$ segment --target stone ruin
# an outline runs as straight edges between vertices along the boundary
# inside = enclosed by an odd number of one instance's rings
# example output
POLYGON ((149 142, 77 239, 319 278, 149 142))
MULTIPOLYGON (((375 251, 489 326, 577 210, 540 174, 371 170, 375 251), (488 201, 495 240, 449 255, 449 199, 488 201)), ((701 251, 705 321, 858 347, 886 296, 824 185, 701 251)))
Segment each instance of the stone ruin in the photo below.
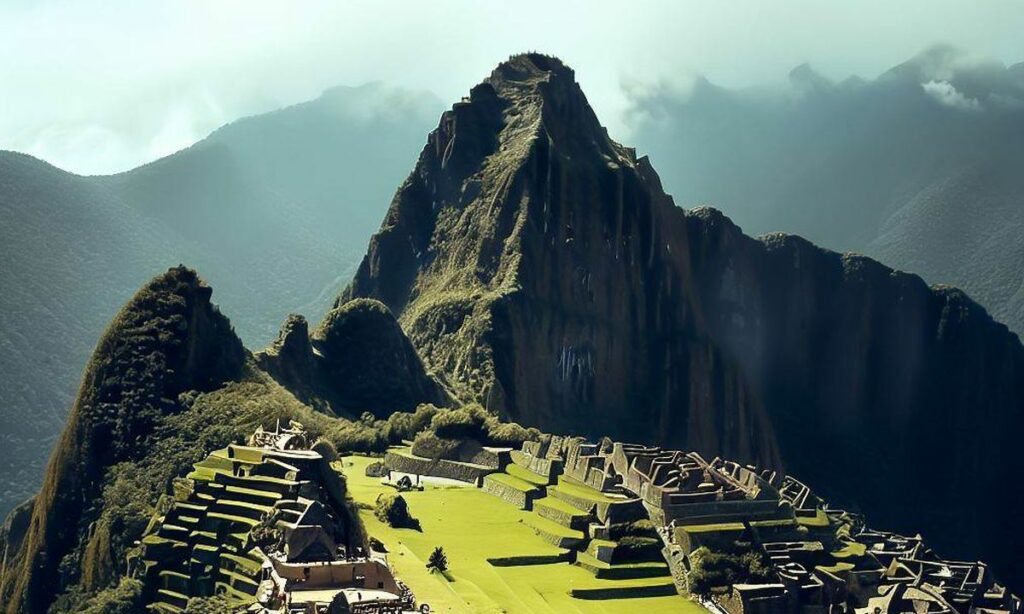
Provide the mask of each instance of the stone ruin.
POLYGON ((456 479, 481 488, 525 510, 535 509, 541 517, 582 532, 578 539, 538 531, 538 535, 567 550, 563 558, 610 578, 623 571, 614 564, 615 544, 608 541, 612 527, 646 517, 657 527, 662 556, 677 592, 687 595, 698 552, 730 552, 739 547, 758 553, 770 574, 770 581, 737 581, 718 587, 697 599, 711 610, 742 614, 954 614, 1022 614, 1021 600, 996 582, 984 563, 944 560, 927 547, 920 535, 911 537, 869 529, 861 516, 831 507, 794 476, 718 458, 707 460, 698 453, 604 440, 596 444, 579 437, 550 436, 539 441, 526 441, 519 450, 492 450, 495 459, 484 464, 452 461, 433 461, 395 452, 384 459, 388 470, 456 479), (590 498, 575 495, 562 485, 575 484, 598 495, 590 498))
POLYGON ((736 613, 779 614, 881 613, 1020 614, 1022 601, 996 582, 984 563, 944 560, 926 546, 920 536, 909 537, 868 529, 860 516, 832 508, 797 478, 718 458, 708 461, 699 454, 626 443, 594 444, 578 438, 552 437, 548 442, 526 442, 512 460, 543 476, 559 473, 596 490, 641 502, 648 518, 658 526, 663 545, 662 553, 681 593, 687 594, 692 555, 701 547, 715 552, 743 542, 764 555, 775 579, 767 583, 741 583, 720 587, 703 602, 708 607, 736 613))
POLYGON ((174 493, 140 542, 141 554, 128 562, 132 572, 145 581, 150 611, 175 614, 183 611, 189 598, 223 594, 251 604, 247 612, 315 614, 348 612, 362 614, 414 611, 415 597, 392 573, 386 553, 364 548, 352 529, 342 481, 320 454, 310 448, 310 438, 300 423, 294 423, 269 430, 258 428, 246 445, 232 445, 212 453, 174 484, 174 493))

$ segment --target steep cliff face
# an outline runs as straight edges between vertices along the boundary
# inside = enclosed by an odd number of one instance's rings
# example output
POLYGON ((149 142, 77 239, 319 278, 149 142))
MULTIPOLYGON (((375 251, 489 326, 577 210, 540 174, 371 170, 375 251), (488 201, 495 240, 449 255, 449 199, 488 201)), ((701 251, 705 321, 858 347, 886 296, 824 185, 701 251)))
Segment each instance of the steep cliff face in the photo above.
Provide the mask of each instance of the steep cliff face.
POLYGON ((298 398, 328 412, 356 417, 367 410, 383 418, 395 411, 413 411, 421 402, 447 406, 450 399, 444 387, 427 373, 415 349, 388 308, 377 300, 362 299, 348 302, 331 310, 311 336, 306 320, 300 316, 289 316, 275 344, 256 355, 258 364, 298 398))
POLYGON ((31 518, 14 565, 5 570, 4 586, 0 588, 8 612, 44 612, 61 589, 90 575, 96 569, 85 560, 62 566, 62 559, 87 540, 88 527, 99 511, 91 508, 110 466, 143 455, 156 423, 165 415, 179 410, 176 398, 185 390, 207 391, 241 374, 247 354, 227 321, 210 302, 211 291, 191 270, 175 267, 140 290, 108 327, 88 366, 64 432, 51 457, 43 486, 31 509, 31 518))
POLYGON ((888 268, 867 258, 825 251, 795 236, 769 235, 757 240, 747 237, 721 213, 704 208, 687 215, 696 294, 710 331, 724 352, 737 360, 771 415, 786 466, 835 500, 858 505, 878 526, 907 531, 921 530, 937 549, 948 556, 979 557, 994 565, 1000 575, 1020 586, 1024 571, 1011 536, 1024 510, 1024 500, 1012 485, 1024 469, 1024 459, 1013 450, 1024 425, 1024 349, 1016 337, 958 289, 928 287, 919 277, 888 268))
POLYGON ((357 297, 377 297, 394 311, 430 369, 446 376, 456 393, 527 424, 547 429, 664 443, 771 464, 779 464, 870 515, 879 526, 900 529, 922 528, 929 540, 950 556, 983 556, 1005 579, 1020 584, 1024 575, 1005 538, 1024 504, 1009 485, 1024 466, 1010 444, 1020 431, 1024 401, 1024 353, 1018 339, 957 290, 928 288, 918 277, 893 271, 867 258, 837 255, 792 236, 747 237, 723 215, 711 210, 684 211, 674 206, 647 160, 608 139, 566 66, 551 58, 530 54, 511 58, 441 118, 411 175, 400 188, 354 279, 338 303, 357 297))
POLYGON ((503 64, 440 120, 409 179, 402 185, 351 286, 339 300, 339 306, 355 297, 376 297, 394 310, 430 369, 445 374, 459 396, 485 402, 489 409, 539 428, 686 445, 710 454, 724 454, 776 466, 779 462, 770 424, 738 369, 709 339, 693 302, 686 226, 647 161, 609 139, 575 82, 572 71, 553 58, 523 54, 503 64))

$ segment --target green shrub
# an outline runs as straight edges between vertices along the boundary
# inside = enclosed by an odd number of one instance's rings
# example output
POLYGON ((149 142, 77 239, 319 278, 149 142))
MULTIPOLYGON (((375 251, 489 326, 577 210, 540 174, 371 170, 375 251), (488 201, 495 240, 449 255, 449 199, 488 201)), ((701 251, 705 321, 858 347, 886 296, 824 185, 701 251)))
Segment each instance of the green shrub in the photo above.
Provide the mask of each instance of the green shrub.
POLYGON ((515 422, 503 423, 495 421, 490 427, 488 433, 488 438, 491 444, 499 446, 519 448, 525 440, 530 439, 530 434, 528 430, 515 422))
POLYGON ((407 502, 401 494, 381 494, 378 498, 374 510, 374 514, 377 519, 395 528, 413 528, 418 524, 412 517, 409 511, 407 502))
POLYGON ((775 574, 767 557, 760 551, 749 549, 732 552, 718 552, 702 546, 690 554, 690 571, 687 575, 688 590, 693 594, 703 596, 710 594, 711 590, 718 587, 728 587, 738 583, 767 583, 775 581, 775 574))
POLYGON ((340 422, 329 429, 326 437, 339 452, 380 453, 386 449, 388 444, 381 431, 363 422, 340 422))
POLYGON ((635 521, 629 522, 612 524, 609 528, 609 537, 616 542, 627 536, 639 536, 657 538, 658 536, 655 526, 649 519, 640 519, 635 521))
POLYGON ((320 438, 312 445, 311 449, 321 455, 329 463, 337 460, 338 456, 337 450, 331 441, 320 438))
POLYGON ((183 614, 225 614, 241 610, 246 605, 223 595, 216 595, 208 597, 194 598, 189 600, 183 614))
POLYGON ((462 442, 458 440, 439 437, 431 430, 427 430, 422 432, 416 436, 412 449, 413 454, 426 458, 435 459, 456 459, 462 442))
POLYGON ((85 614, 129 614, 140 611, 143 607, 142 600, 143 585, 139 580, 132 578, 123 578, 119 584, 101 591, 88 600, 80 613, 85 614))
POLYGON ((649 560, 659 557, 662 545, 660 539, 649 537, 628 535, 618 540, 618 545, 614 552, 614 559, 618 561, 626 561, 649 560))
POLYGON ((459 409, 442 411, 436 414, 431 420, 431 429, 438 437, 447 438, 470 438, 482 440, 485 430, 486 416, 470 410, 469 406, 459 409))
POLYGON ((428 559, 427 568, 441 572, 447 571, 448 567, 448 559, 441 546, 437 546, 432 552, 428 559))
POLYGON ((397 444, 404 440, 413 440, 418 433, 430 427, 433 417, 442 411, 432 404, 420 404, 413 413, 405 412, 398 412, 392 413, 382 427, 384 438, 391 444, 397 444))

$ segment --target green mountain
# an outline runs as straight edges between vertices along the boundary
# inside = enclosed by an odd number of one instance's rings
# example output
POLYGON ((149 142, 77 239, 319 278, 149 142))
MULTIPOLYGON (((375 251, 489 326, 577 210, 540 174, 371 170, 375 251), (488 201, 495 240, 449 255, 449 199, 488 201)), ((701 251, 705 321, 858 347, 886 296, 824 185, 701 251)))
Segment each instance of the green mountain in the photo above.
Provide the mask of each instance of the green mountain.
POLYGON ((973 61, 948 48, 938 46, 869 81, 855 78, 833 83, 805 65, 793 70, 785 87, 771 90, 728 90, 701 79, 686 95, 660 89, 637 95, 633 108, 638 127, 632 138, 659 163, 668 188, 681 206, 711 205, 722 210, 747 231, 755 234, 778 231, 794 233, 831 248, 864 253, 894 267, 921 275, 929 283, 959 286, 1018 334, 1024 333, 1024 244, 1019 239, 1024 231, 1024 175, 1019 171, 1024 161, 1024 63, 1011 66, 973 61))
POLYGON ((37 489, 46 455, 64 424, 81 372, 105 324, 142 280, 183 261, 200 267, 215 285, 242 338, 255 348, 269 343, 286 315, 297 311, 319 319, 349 278, 396 185, 400 183, 441 106, 435 98, 374 85, 332 89, 313 101, 229 124, 192 147, 132 171, 108 177, 78 177, 23 154, 0 152, 0 286, 0 442, 7 451, 0 463, 0 512, 5 513, 37 489))
MULTIPOLYGON (((213 451, 244 440, 259 427, 296 420, 325 441, 321 447, 380 452, 388 442, 379 438, 386 423, 370 426, 330 416, 302 403, 260 370, 227 319, 211 301, 212 289, 191 270, 177 266, 144 285, 118 313, 100 340, 88 364, 62 435, 53 449, 41 489, 29 505, 17 508, 1 531, 3 559, 0 577, 0 601, 8 612, 133 612, 136 608, 112 610, 114 603, 137 604, 144 589, 124 572, 127 558, 141 548, 137 542, 165 504, 172 482, 213 451), (367 443, 363 434, 370 431, 378 438, 367 443)), ((412 407, 438 399, 439 384, 427 377, 415 354, 399 370, 385 357, 352 355, 362 348, 351 346, 331 352, 334 361, 352 366, 322 385, 326 399, 310 398, 312 404, 331 411, 357 413, 364 406, 383 407, 392 391, 383 386, 377 395, 363 384, 371 379, 389 382, 420 374, 423 397, 413 392, 407 401, 412 407), (333 401, 352 389, 363 390, 355 406, 333 401)), ((387 340, 398 327, 393 317, 380 305, 366 300, 362 308, 377 314, 371 321, 362 320, 361 334, 387 340)), ((329 317, 321 330, 327 339, 345 334, 346 317, 329 317)), ((414 435, 396 426, 387 430, 399 440, 414 435)), ((409 345, 402 336, 392 340, 401 348, 409 345)), ((349 521, 348 532, 359 535, 358 526, 349 521)))

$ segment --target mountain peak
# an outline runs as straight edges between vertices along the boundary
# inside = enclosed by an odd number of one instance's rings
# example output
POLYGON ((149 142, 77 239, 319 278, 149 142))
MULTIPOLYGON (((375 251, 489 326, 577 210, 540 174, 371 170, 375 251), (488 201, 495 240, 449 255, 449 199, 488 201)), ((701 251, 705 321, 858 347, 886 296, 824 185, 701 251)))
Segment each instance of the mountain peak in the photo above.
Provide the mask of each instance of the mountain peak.
POLYGON ((534 85, 544 81, 558 83, 571 84, 575 83, 575 72, 557 57, 535 52, 528 52, 511 56, 495 68, 487 81, 496 87, 500 84, 534 85))
POLYGON ((493 412, 553 430, 579 430, 575 416, 589 415, 588 432, 659 441, 688 440, 703 453, 728 455, 779 466, 768 423, 723 355, 682 333, 700 318, 686 291, 686 238, 664 232, 684 225, 682 212, 672 205, 651 165, 608 137, 569 68, 558 59, 536 53, 512 56, 441 118, 408 181, 401 187, 355 278, 339 302, 360 298, 379 299, 394 312, 431 371, 442 372, 457 397, 483 403, 493 412), (680 407, 690 393, 690 381, 681 368, 663 381, 664 364, 691 364, 699 371, 713 364, 726 370, 693 407, 680 407), (744 423, 747 428, 725 430, 713 415, 721 403, 731 423, 744 423), (620 371, 621 364, 636 365, 635 371, 613 381, 602 380, 598 374, 620 371), (736 439, 737 432, 758 432, 757 437, 736 439), (686 417, 671 417, 673 407, 686 417))

